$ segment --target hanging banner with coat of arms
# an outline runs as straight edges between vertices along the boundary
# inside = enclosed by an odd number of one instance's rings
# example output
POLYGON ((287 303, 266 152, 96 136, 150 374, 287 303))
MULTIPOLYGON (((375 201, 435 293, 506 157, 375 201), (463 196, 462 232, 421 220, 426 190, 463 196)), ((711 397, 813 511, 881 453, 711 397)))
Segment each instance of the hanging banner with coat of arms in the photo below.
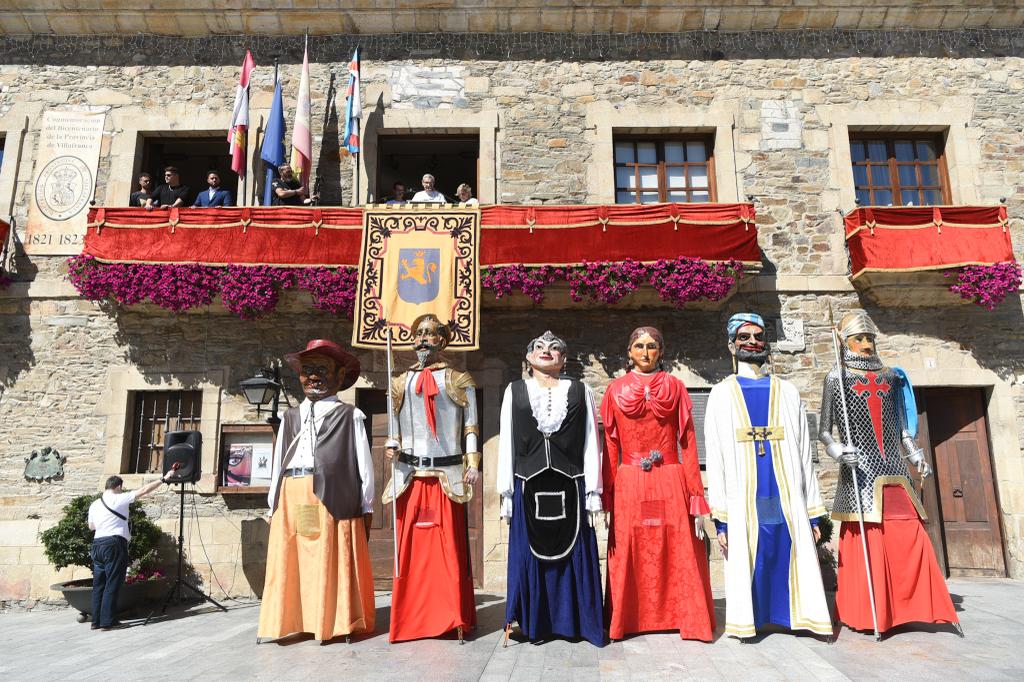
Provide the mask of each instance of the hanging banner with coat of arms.
POLYGON ((365 209, 360 261, 360 270, 354 317, 352 346, 364 348, 386 349, 389 326, 394 349, 409 349, 412 345, 412 322, 421 315, 431 312, 450 327, 453 336, 447 350, 460 351, 476 350, 479 346, 479 254, 480 210, 472 207, 448 207, 428 208, 418 206, 407 209, 400 207, 369 207, 365 209))

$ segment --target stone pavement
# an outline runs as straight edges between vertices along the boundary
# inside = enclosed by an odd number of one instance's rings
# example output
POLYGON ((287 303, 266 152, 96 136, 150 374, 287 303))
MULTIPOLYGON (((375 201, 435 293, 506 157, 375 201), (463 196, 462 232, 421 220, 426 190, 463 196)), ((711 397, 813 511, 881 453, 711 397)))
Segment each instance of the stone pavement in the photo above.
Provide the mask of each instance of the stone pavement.
MULTIPOLYGON (((871 636, 843 629, 834 645, 811 637, 771 632, 752 645, 719 635, 713 645, 683 641, 673 634, 642 635, 598 649, 585 642, 552 641, 539 645, 514 641, 502 649, 503 597, 478 594, 479 627, 463 647, 453 638, 388 645, 389 593, 377 596, 378 633, 347 644, 340 640, 323 645, 305 638, 255 645, 258 602, 228 602, 227 614, 204 605, 173 609, 143 628, 141 619, 131 620, 131 627, 115 632, 93 632, 69 610, 0 613, 0 680, 155 679, 296 680, 315 679, 426 680, 523 680, 784 679, 788 680, 901 679, 1024 679, 1024 667, 1019 648, 1024 640, 1024 582, 989 579, 954 579, 949 582, 967 637, 962 640, 947 627, 898 628, 877 644, 871 636)), ((721 621, 725 602, 720 597, 716 601, 721 621)))

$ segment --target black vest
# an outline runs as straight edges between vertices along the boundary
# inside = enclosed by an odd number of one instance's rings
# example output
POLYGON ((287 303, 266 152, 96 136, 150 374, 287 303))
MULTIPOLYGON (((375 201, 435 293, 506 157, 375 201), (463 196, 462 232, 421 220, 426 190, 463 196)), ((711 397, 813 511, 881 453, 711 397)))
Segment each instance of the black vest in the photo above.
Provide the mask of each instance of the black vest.
MULTIPOLYGON (((325 417, 318 431, 314 455, 313 489, 316 496, 335 519, 348 519, 362 516, 361 482, 355 450, 353 406, 345 403, 339 403, 338 407, 325 417)), ((298 445, 293 445, 301 427, 299 407, 293 407, 285 413, 281 433, 285 450, 281 470, 287 469, 298 445)), ((275 506, 280 500, 280 487, 283 481, 283 475, 279 478, 275 506)))
POLYGON ((519 380, 511 384, 514 467, 514 473, 518 478, 528 479, 549 468, 554 469, 571 478, 583 477, 587 410, 583 383, 570 378, 567 414, 558 431, 546 438, 539 430, 538 424, 533 414, 525 381, 519 380))

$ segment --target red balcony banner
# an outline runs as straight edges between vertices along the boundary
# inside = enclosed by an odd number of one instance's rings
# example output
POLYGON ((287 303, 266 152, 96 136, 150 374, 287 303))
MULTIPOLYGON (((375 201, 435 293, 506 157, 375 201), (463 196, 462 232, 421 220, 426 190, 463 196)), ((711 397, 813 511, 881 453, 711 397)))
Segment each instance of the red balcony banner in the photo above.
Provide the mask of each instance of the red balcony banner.
POLYGON ((953 268, 969 265, 987 265, 1015 260, 1008 228, 1006 207, 936 206, 932 207, 863 207, 848 213, 845 218, 846 238, 852 262, 852 280, 867 272, 920 271, 953 268))
MULTIPOLYGON (((540 206, 481 206, 481 265, 569 265, 588 261, 655 260, 685 256, 711 261, 736 260, 752 265, 761 261, 753 204, 695 204, 540 206)), ((363 220, 363 208, 254 207, 152 210, 104 207, 91 209, 83 253, 105 262, 172 263, 192 262, 214 265, 267 265, 301 267, 324 266, 358 266, 363 220)))
POLYGON ((2 253, 5 246, 6 245, 10 230, 10 225, 6 221, 0 220, 0 253, 2 253))

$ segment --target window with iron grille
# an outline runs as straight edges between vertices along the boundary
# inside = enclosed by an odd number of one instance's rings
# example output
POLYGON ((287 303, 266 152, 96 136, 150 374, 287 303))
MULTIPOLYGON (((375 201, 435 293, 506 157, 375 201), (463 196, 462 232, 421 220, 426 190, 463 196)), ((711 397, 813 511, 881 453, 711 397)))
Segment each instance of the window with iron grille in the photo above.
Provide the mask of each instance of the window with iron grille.
POLYGON ((856 196, 859 206, 924 206, 950 203, 943 140, 941 135, 911 135, 895 133, 888 135, 878 134, 851 136, 850 146, 856 196))
POLYGON ((133 391, 132 411, 131 444, 125 473, 162 473, 164 436, 168 431, 185 430, 199 430, 201 421, 202 391, 133 391))
POLYGON ((620 137, 615 138, 614 152, 616 204, 646 204, 664 202, 708 202, 716 200, 713 158, 713 140, 710 136, 662 137, 620 137))

